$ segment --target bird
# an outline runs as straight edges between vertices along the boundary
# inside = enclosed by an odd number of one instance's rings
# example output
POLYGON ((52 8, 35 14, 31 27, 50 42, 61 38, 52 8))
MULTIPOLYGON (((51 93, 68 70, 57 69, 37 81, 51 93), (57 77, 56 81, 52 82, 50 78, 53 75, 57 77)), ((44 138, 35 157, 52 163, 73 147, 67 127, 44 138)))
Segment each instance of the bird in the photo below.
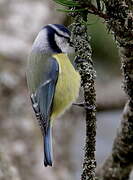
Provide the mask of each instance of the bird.
POLYGON ((53 158, 52 137, 52 133, 53 121, 62 115, 72 104, 78 98, 80 86, 80 76, 71 62, 68 56, 73 50, 70 39, 71 32, 63 25, 59 24, 48 24, 41 29, 33 43, 30 53, 29 52, 26 74, 27 80, 27 84, 31 101, 32 106, 40 126, 43 138, 44 148, 44 166, 53 166, 53 158))

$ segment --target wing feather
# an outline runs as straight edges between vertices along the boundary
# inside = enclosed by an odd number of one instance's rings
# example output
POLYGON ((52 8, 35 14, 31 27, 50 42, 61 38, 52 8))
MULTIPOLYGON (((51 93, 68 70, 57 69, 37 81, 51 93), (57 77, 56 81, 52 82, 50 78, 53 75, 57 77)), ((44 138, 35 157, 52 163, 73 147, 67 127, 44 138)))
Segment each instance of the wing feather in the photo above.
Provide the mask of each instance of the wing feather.
POLYGON ((58 77, 59 68, 58 65, 57 61, 53 58, 49 58, 48 61, 50 64, 50 70, 49 68, 46 73, 46 69, 45 72, 42 78, 46 80, 45 81, 41 83, 34 93, 31 94, 31 96, 32 106, 35 112, 36 116, 39 121, 39 123, 43 132, 44 132, 45 130, 46 132, 50 122, 50 117, 52 109, 53 101, 55 92, 56 84, 58 77))

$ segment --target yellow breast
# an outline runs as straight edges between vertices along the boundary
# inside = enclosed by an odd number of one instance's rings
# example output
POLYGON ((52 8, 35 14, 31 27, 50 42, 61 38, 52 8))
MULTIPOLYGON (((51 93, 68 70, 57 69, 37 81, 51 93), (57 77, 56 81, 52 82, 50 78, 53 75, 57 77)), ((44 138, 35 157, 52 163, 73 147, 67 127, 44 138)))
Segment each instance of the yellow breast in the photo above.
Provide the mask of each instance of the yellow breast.
POLYGON ((78 72, 76 72, 74 68, 66 54, 60 53, 62 54, 57 54, 53 56, 58 62, 59 66, 59 73, 58 80, 56 86, 55 94, 53 104, 53 108, 51 116, 51 119, 54 119, 62 114, 66 109, 70 107, 70 106, 77 98, 79 94, 80 82, 80 76, 78 72))

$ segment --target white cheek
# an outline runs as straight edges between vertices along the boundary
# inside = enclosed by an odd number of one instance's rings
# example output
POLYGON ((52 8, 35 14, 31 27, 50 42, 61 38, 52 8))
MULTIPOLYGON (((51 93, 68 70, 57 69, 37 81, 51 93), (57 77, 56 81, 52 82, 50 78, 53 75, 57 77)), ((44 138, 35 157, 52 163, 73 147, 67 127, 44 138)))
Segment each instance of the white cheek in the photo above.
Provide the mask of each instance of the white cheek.
POLYGON ((59 37, 59 36, 55 34, 55 39, 57 46, 63 51, 61 52, 68 53, 73 53, 74 51, 74 50, 69 44, 65 38, 61 37, 59 37))
POLYGON ((63 46, 63 50, 62 51, 66 53, 74 53, 74 48, 69 45, 69 43, 67 43, 63 46))

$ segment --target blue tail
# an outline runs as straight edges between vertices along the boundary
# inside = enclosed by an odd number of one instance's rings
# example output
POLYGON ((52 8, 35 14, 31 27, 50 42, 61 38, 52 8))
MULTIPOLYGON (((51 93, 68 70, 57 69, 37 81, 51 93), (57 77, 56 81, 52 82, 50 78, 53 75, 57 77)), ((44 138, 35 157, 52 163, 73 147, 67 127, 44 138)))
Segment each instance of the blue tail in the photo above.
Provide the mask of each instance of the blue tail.
POLYGON ((44 165, 47 166, 52 166, 52 158, 53 154, 52 149, 52 130, 50 126, 47 128, 46 134, 44 136, 44 165))

